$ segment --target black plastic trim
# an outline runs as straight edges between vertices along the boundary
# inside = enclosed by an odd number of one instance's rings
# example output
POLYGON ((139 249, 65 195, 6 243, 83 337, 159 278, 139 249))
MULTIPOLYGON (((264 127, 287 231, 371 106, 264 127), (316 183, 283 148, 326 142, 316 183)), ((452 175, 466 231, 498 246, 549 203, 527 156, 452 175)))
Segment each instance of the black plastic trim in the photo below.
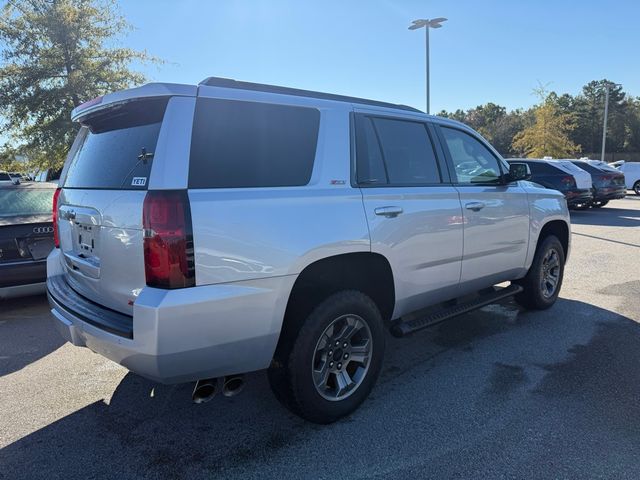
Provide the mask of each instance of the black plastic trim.
POLYGON ((70 287, 62 275, 47 278, 47 290, 48 294, 57 306, 73 316, 100 329, 125 338, 133 339, 133 317, 121 313, 100 305, 82 296, 70 287))

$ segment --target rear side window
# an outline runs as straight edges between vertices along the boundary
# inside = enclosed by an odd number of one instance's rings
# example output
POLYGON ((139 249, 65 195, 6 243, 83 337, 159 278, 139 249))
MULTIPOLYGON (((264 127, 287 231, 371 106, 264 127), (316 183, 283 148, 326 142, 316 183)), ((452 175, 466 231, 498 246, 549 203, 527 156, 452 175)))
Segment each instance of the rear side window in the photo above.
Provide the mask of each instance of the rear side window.
POLYGON ((527 162, 533 175, 552 175, 565 174, 563 172, 553 166, 543 162, 527 162))
POLYGON ((0 181, 10 181, 11 179, 11 177, 6 173, 0 172, 0 181))
POLYGON ((154 153, 168 99, 137 100, 108 109, 82 122, 84 129, 78 134, 86 136, 79 146, 70 162, 64 184, 64 188, 110 189, 146 189, 153 161, 154 153))
POLYGON ((394 186, 425 185, 440 183, 441 179, 436 158, 429 134, 425 123, 389 118, 358 116, 356 128, 357 168, 357 179, 359 184, 364 185, 388 184, 394 186))
POLYGON ((319 110, 311 108, 240 101, 198 98, 196 107, 191 146, 189 174, 189 188, 225 188, 299 186, 308 184, 311 177, 316 150, 320 116, 319 110))

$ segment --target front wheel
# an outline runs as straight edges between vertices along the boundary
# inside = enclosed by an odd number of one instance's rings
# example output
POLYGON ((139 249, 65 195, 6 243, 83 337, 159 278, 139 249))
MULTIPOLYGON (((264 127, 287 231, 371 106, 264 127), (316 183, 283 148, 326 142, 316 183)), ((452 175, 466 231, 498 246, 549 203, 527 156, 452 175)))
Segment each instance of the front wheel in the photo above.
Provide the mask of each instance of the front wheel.
POLYGON ((565 260, 565 253, 562 245, 557 237, 553 235, 549 235, 539 244, 532 264, 526 276, 518 282, 525 290, 515 296, 516 301, 527 308, 536 309, 546 309, 552 306, 557 299, 562 285, 565 260))
POLYGON ((640 180, 638 181, 636 181, 633 186, 633 189, 636 195, 640 195, 640 180))
POLYGON ((279 361, 274 363, 269 372, 271 386, 278 399, 294 413, 312 422, 322 424, 331 423, 352 412, 365 400, 373 387, 381 370, 385 344, 383 322, 377 306, 369 297, 358 291, 343 291, 330 296, 313 310, 303 323, 296 338, 287 352, 281 352, 279 361))

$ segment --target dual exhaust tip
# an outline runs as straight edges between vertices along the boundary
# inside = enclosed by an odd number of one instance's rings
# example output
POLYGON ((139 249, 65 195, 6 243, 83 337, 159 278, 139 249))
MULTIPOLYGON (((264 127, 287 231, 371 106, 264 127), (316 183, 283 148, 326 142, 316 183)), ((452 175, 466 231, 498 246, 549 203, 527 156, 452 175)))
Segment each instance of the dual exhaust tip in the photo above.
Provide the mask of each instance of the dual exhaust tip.
POLYGON ((244 375, 241 374, 225 376, 223 379, 217 378, 197 380, 192 396, 193 402, 197 404, 205 403, 213 399, 220 389, 225 397, 232 397, 240 393, 244 388, 245 384, 244 375), (220 383, 222 383, 222 387, 220 388, 220 383))

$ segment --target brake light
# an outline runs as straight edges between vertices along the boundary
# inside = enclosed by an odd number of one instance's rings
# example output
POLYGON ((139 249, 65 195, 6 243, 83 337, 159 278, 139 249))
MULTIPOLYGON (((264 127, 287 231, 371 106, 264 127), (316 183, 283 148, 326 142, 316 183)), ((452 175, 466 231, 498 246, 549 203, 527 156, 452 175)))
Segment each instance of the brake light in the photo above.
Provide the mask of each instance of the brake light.
POLYGON ((53 232, 55 249, 60 247, 59 241, 58 224, 58 199, 62 188, 57 188, 55 191, 53 197, 52 214, 53 232))
POLYGON ((145 272, 147 285, 154 287, 171 289, 195 286, 195 271, 192 227, 189 200, 185 190, 180 191, 148 191, 145 197, 143 207, 144 249, 145 272))
POLYGON ((569 176, 563 176, 561 179, 561 183, 566 187, 575 187, 576 185, 575 180, 573 176, 567 175, 569 176))

